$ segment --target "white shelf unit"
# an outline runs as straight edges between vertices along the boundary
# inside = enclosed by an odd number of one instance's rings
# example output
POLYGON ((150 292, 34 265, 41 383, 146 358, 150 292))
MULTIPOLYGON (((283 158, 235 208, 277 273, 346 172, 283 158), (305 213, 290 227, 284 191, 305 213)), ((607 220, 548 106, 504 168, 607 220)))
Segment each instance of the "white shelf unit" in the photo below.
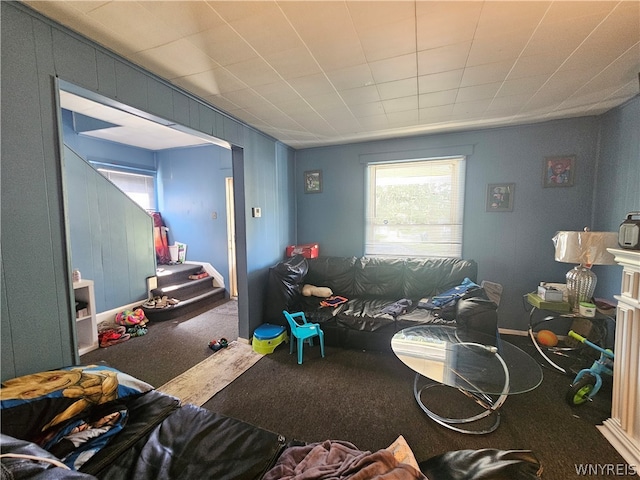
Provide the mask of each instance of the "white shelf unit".
POLYGON ((640 468, 640 368, 639 364, 640 352, 640 251, 612 249, 607 250, 614 255, 616 262, 623 266, 621 294, 614 296, 618 302, 616 319, 615 348, 611 418, 607 419, 599 428, 601 432, 629 464, 640 468))
POLYGON ((95 306, 94 283, 92 280, 82 280, 73 283, 75 300, 88 303, 86 312, 82 311, 76 312, 76 316, 75 320, 78 354, 82 355, 98 348, 99 346, 95 306))

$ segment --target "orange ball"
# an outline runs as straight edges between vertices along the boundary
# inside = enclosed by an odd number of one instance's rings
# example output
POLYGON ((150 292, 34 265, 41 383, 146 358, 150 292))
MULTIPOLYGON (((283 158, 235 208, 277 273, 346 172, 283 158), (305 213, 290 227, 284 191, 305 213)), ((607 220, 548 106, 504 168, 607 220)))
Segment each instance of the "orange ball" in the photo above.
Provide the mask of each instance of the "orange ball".
POLYGON ((537 334, 537 339, 540 344, 547 347, 555 347, 558 343, 558 338, 555 333, 549 330, 540 330, 537 334))

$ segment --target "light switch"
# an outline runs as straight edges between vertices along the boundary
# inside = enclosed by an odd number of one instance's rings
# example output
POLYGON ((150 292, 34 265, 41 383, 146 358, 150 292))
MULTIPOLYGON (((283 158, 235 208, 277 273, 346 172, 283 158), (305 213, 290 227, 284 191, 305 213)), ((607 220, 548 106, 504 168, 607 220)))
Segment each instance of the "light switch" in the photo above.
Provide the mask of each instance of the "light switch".
POLYGON ((254 218, 258 218, 261 217, 261 208, 259 207, 252 207, 252 215, 254 218))

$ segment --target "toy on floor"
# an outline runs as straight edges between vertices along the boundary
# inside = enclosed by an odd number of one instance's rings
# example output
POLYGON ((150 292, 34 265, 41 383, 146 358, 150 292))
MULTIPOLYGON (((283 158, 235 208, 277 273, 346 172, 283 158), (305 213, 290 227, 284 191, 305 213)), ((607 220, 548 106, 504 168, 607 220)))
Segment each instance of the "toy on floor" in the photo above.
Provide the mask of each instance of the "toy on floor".
POLYGON ((567 402, 573 406, 578 406, 592 400, 602 386, 602 374, 612 375, 614 354, 611 350, 604 349, 571 330, 568 335, 573 338, 600 352, 600 357, 594 362, 590 368, 580 370, 571 384, 566 396, 567 402))
POLYGON ((216 352, 221 349, 224 348, 228 347, 228 342, 226 338, 222 338, 219 340, 213 340, 208 344, 209 348, 215 352, 216 352))
POLYGON ((540 330, 537 334, 537 339, 540 344, 546 347, 555 347, 558 343, 558 339, 555 333, 549 330, 540 330))

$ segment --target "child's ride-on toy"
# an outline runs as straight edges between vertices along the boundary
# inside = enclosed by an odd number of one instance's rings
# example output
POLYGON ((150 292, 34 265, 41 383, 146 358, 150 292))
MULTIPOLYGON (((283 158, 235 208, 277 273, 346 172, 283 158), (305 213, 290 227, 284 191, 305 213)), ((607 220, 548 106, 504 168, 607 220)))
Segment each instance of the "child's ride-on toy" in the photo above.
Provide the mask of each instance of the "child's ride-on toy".
POLYGON ((571 330, 568 335, 577 340, 600 352, 600 358, 594 361, 590 368, 580 370, 571 384, 566 396, 567 402, 572 406, 579 406, 592 399, 597 393, 602 385, 602 374, 612 375, 614 354, 611 350, 606 350, 595 344, 571 330))

